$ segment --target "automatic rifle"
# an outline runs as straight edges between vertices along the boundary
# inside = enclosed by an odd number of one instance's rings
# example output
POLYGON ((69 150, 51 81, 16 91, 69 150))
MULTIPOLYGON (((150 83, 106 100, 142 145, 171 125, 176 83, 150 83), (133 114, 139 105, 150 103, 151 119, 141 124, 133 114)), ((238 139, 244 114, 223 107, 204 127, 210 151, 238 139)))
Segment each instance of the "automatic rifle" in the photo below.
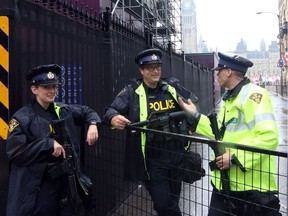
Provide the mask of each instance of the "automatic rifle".
POLYGON ((151 128, 161 128, 164 130, 162 131, 167 131, 169 127, 169 121, 173 119, 182 119, 186 117, 186 115, 184 111, 176 111, 178 112, 166 113, 159 112, 157 113, 151 113, 147 120, 134 123, 133 123, 128 126, 140 127, 147 126, 151 128))
MULTIPOLYGON (((228 171, 227 169, 223 170, 220 170, 221 181, 222 185, 222 193, 224 197, 224 201, 229 213, 233 213, 234 212, 236 207, 230 198, 230 183, 228 171)), ((213 113, 208 116, 208 117, 210 121, 210 125, 216 141, 221 141, 223 137, 222 137, 218 128, 217 117, 217 113, 213 113)), ((216 145, 210 145, 216 157, 219 156, 223 155, 226 151, 224 146, 217 142, 216 145)), ((233 154, 231 158, 232 158, 233 164, 234 164, 240 168, 242 172, 246 172, 246 169, 242 165, 236 156, 233 154)), ((211 171, 218 169, 214 160, 209 163, 211 171)))
POLYGON ((66 154, 66 158, 62 162, 57 168, 61 167, 61 174, 55 170, 53 173, 53 168, 50 172, 51 176, 58 176, 64 174, 67 182, 68 187, 68 203, 72 207, 73 211, 73 216, 84 216, 86 215, 84 206, 81 198, 78 192, 78 188, 81 187, 82 192, 88 194, 87 190, 81 182, 79 178, 79 173, 77 169, 77 161, 75 153, 68 134, 65 128, 65 119, 59 120, 53 120, 52 123, 55 134, 55 139, 62 145, 64 149, 66 154))
MULTIPOLYGON (((191 142, 188 142, 188 144, 185 148, 182 159, 177 166, 181 171, 178 180, 186 182, 191 184, 205 176, 205 171, 202 167, 202 158, 200 154, 196 152, 190 151, 189 147, 190 147, 191 142)), ((181 121, 186 118, 186 111, 176 111, 178 112, 166 113, 159 112, 157 113, 152 113, 148 118, 148 120, 143 121, 130 124, 126 127, 141 127, 146 126, 153 129, 160 129, 165 132, 174 132, 179 133, 179 131, 175 128, 178 127, 174 124, 170 124, 170 120, 177 120, 181 121)), ((180 133, 187 134, 187 123, 182 123, 180 127, 180 133)))

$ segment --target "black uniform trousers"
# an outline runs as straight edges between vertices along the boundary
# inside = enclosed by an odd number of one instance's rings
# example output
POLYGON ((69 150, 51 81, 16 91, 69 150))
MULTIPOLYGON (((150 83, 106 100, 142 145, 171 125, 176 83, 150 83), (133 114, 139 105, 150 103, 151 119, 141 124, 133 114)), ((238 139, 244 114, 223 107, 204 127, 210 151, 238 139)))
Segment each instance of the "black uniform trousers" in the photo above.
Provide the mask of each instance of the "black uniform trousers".
POLYGON ((149 171, 150 181, 145 182, 146 189, 148 190, 153 202, 154 208, 158 215, 159 216, 181 216, 181 212, 179 206, 178 207, 181 190, 181 181, 174 180, 171 176, 171 171, 169 166, 161 164, 161 162, 154 161, 150 161, 148 166, 149 171))
POLYGON ((34 208, 33 216, 69 216, 73 215, 72 209, 70 205, 67 204, 62 207, 60 205, 60 201, 66 198, 67 198, 67 185, 65 185, 65 179, 60 176, 54 180, 50 180, 52 179, 46 175, 44 175, 43 179, 40 186, 36 201, 35 210, 34 208))
MULTIPOLYGON (((153 202, 154 208, 158 215, 159 216, 182 216, 179 206, 179 201, 181 190, 182 181, 177 179, 177 176, 179 176, 179 170, 177 168, 184 154, 177 152, 176 148, 173 150, 167 150, 167 148, 170 149, 168 145, 172 145, 176 147, 177 143, 165 140, 165 148, 159 148, 154 146, 149 150, 147 152, 147 158, 146 162, 150 180, 144 182, 147 190, 148 190, 153 202)), ((148 143, 148 148, 151 147, 148 143)))
POLYGON ((260 216, 279 216, 283 215, 279 212, 280 207, 279 198, 272 193, 267 193, 256 191, 230 192, 230 199, 236 207, 233 212, 229 214, 229 212, 227 208, 227 204, 225 204, 225 200, 223 195, 216 189, 214 187, 211 199, 209 211, 208 216, 226 216, 230 215, 245 216, 252 216, 256 215, 260 216))

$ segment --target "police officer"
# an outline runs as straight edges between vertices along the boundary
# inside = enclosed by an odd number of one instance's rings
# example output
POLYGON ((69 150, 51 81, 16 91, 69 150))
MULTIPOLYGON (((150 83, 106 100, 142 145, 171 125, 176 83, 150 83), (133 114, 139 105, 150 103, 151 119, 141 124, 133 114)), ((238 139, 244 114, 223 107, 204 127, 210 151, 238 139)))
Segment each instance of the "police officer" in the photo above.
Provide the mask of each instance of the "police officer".
MULTIPOLYGON (((76 155, 77 155, 79 141, 75 135, 77 133, 76 122, 80 123, 82 122, 89 125, 87 133, 87 142, 90 146, 98 140, 98 132, 97 125, 101 123, 100 119, 97 113, 87 106, 75 105, 70 105, 54 102, 56 95, 56 87, 59 83, 57 78, 60 73, 62 68, 56 64, 42 65, 32 69, 26 75, 27 80, 29 81, 32 94, 35 96, 29 104, 23 107, 14 114, 11 119, 9 125, 9 131, 6 148, 8 157, 12 165, 9 182, 9 191, 7 205, 7 216, 30 216, 34 215, 43 216, 70 216, 75 214, 67 201, 68 191, 65 179, 64 174, 60 173, 58 177, 54 179, 49 175, 49 164, 53 164, 58 165, 67 155, 62 145, 53 136, 53 131, 51 121, 59 119, 65 119, 66 129, 68 133, 76 155)), ((79 162, 78 156, 77 161, 79 162)))
MULTIPOLYGON (((143 181, 151 196, 154 204, 154 208, 159 216, 179 216, 181 213, 178 205, 181 188, 181 181, 174 180, 174 176, 173 167, 177 166, 182 156, 178 153, 184 151, 185 144, 173 139, 158 135, 149 134, 141 135, 141 133, 132 133, 127 129, 127 142, 125 158, 125 173, 129 180, 138 181, 143 181)), ((121 130, 125 128, 127 124, 146 120, 152 113, 156 114, 169 113, 181 110, 177 99, 179 95, 187 99, 191 96, 190 92, 183 88, 175 78, 171 78, 166 80, 161 79, 161 63, 162 52, 157 49, 153 48, 142 51, 136 56, 135 61, 139 66, 139 70, 143 78, 135 80, 124 88, 116 97, 111 105, 106 108, 106 112, 104 117, 104 121, 117 129, 121 130)), ((164 130, 161 126, 154 128, 150 126, 154 129, 164 130)))
MULTIPOLYGON (((252 83, 245 75, 248 68, 253 66, 252 62, 246 58, 236 55, 230 55, 219 52, 219 65, 211 70, 218 70, 217 76, 219 84, 228 90, 223 97, 223 105, 218 116, 219 128, 221 128, 220 133, 224 141, 232 143, 238 143, 255 147, 276 150, 278 143, 278 131, 269 94, 266 90, 252 83)), ((262 154, 262 155, 247 151, 232 149, 227 149, 225 154, 216 157, 215 161, 219 170, 213 171, 212 184, 214 189, 212 194, 209 212, 209 216, 214 216, 229 215, 224 213, 227 209, 227 205, 223 196, 218 192, 222 190, 220 170, 229 170, 231 197, 232 201, 236 207, 233 212, 237 215, 244 215, 248 216, 253 215, 282 215, 278 212, 280 207, 278 198, 273 194, 277 192, 276 178, 274 173, 276 173, 274 157, 262 154), (236 156, 242 165, 246 167, 246 172, 241 171, 236 165, 232 155, 236 156)), ((179 97, 180 103, 190 116, 198 121, 196 132, 212 138, 214 137, 210 126, 209 119, 198 112, 194 104, 189 99, 187 104, 179 97)))

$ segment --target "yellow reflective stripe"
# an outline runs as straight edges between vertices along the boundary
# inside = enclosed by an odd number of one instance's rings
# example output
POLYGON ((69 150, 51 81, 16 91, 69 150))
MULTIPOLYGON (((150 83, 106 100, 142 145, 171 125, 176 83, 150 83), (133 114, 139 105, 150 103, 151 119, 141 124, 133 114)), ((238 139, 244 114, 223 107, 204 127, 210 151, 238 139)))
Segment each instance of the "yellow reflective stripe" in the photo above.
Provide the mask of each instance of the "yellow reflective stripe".
POLYGON ((177 96, 176 89, 173 87, 169 85, 168 86, 168 91, 177 102, 179 104, 177 96))
POLYGON ((254 120, 253 120, 249 122, 248 121, 248 126, 250 130, 254 129, 256 124, 264 121, 275 121, 275 118, 273 114, 271 113, 261 113, 256 115, 255 114, 254 120))
POLYGON ((56 114, 58 117, 59 120, 60 118, 60 108, 54 101, 54 109, 56 113, 56 114))
MULTIPOLYGON (((147 100, 145 90, 143 84, 143 83, 134 91, 139 95, 140 117, 140 121, 144 121, 147 120, 148 113, 147 106, 147 100)), ((141 145, 142 153, 145 160, 145 150, 146 138, 146 134, 145 132, 141 132, 141 145)), ((146 126, 143 127, 146 128, 146 126)), ((146 162, 145 165, 146 167, 146 162)))
POLYGON ((241 105, 243 105, 244 101, 245 103, 245 98, 246 98, 248 93, 252 87, 252 84, 251 83, 244 85, 241 89, 241 90, 239 94, 239 100, 241 105))
POLYGON ((147 120, 148 113, 147 106, 147 100, 145 90, 143 84, 141 84, 136 90, 135 92, 139 95, 139 99, 140 113, 140 121, 143 121, 147 120))
POLYGON ((267 121, 275 121, 275 118, 273 114, 271 113, 262 113, 255 115, 254 119, 251 121, 247 123, 243 122, 244 116, 240 111, 241 114, 239 115, 240 117, 240 123, 238 124, 228 124, 226 128, 226 131, 231 132, 238 132, 246 130, 252 130, 254 129, 256 124, 260 122, 267 121))

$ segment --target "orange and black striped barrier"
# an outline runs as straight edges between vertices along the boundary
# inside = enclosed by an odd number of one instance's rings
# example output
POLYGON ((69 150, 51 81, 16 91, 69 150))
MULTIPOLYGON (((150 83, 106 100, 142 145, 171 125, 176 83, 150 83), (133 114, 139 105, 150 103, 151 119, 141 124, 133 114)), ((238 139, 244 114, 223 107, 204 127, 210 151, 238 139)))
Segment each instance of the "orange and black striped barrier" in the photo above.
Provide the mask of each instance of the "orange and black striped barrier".
POLYGON ((8 44, 9 38, 9 20, 7 16, 0 16, 0 140, 2 139, 7 140, 8 126, 9 104, 9 94, 8 88, 9 66, 9 42, 8 44))

